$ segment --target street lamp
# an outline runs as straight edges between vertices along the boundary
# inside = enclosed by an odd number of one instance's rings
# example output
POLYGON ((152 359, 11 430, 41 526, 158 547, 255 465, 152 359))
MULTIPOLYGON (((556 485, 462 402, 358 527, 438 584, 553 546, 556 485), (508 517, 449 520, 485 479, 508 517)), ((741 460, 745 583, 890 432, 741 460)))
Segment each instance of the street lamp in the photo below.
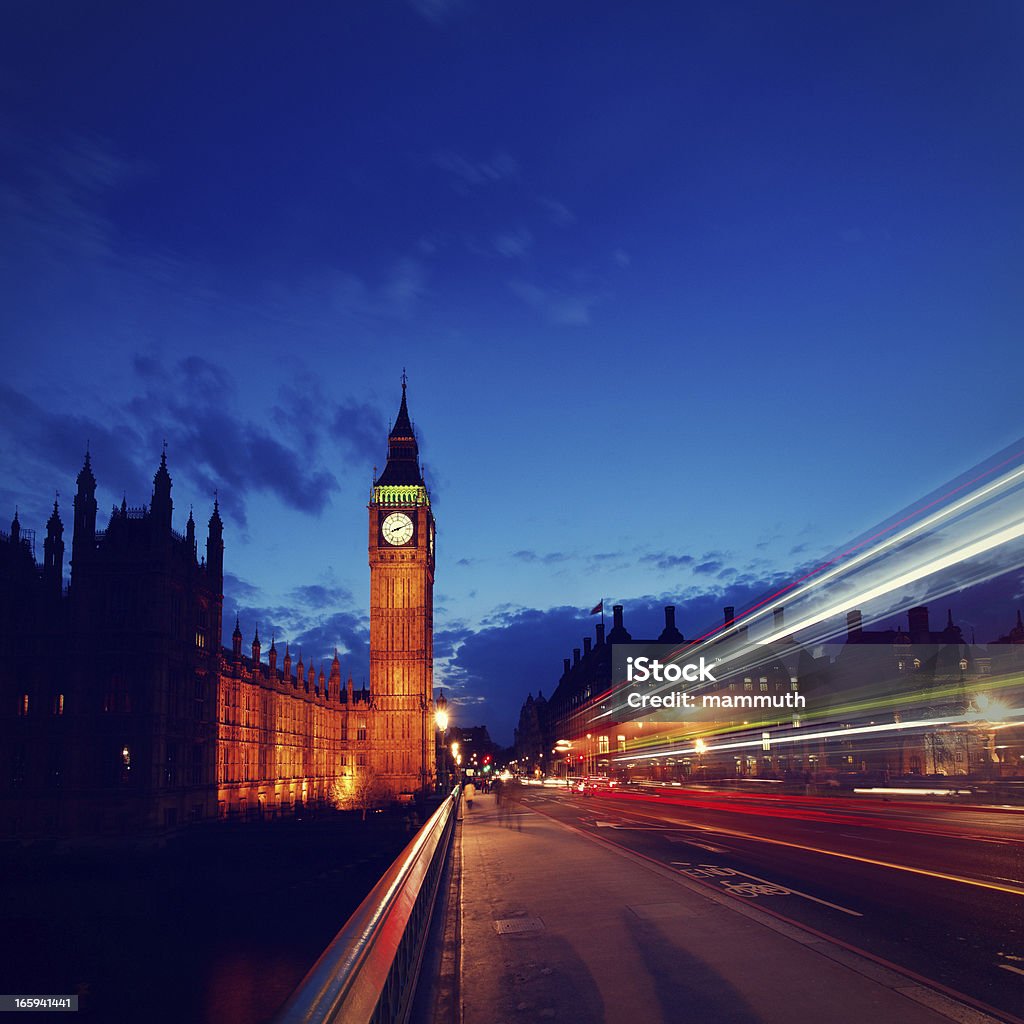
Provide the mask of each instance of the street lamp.
POLYGON ((447 710, 447 701, 441 690, 435 704, 435 722, 439 731, 440 737, 441 767, 442 774, 441 783, 442 792, 446 791, 447 773, 447 751, 445 741, 449 720, 447 710))
POLYGON ((707 746, 705 742, 702 738, 697 738, 695 742, 695 749, 697 756, 697 770, 698 780, 703 780, 704 764, 703 758, 707 750, 707 746))

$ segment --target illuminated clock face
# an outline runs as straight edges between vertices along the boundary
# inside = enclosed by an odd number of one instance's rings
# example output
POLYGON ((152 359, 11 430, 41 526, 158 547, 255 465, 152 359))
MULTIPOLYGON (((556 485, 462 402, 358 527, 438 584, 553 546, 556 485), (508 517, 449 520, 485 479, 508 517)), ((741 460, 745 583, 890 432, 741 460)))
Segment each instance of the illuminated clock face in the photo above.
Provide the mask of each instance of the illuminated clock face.
POLYGON ((383 521, 381 529, 383 537, 388 544, 395 546, 407 544, 413 536, 413 524, 409 516, 401 512, 396 512, 388 515, 383 521))

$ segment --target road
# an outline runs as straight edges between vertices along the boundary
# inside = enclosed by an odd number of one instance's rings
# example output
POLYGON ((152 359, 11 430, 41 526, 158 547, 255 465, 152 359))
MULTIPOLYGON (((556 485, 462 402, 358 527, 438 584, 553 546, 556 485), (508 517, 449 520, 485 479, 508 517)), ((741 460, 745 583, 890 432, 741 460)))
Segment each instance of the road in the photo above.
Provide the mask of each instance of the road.
POLYGON ((534 809, 576 829, 631 850, 675 870, 693 880, 862 951, 1003 1016, 1024 1015, 1024 812, 824 797, 802 797, 693 790, 627 791, 584 797, 558 790, 530 788, 525 801, 534 809))

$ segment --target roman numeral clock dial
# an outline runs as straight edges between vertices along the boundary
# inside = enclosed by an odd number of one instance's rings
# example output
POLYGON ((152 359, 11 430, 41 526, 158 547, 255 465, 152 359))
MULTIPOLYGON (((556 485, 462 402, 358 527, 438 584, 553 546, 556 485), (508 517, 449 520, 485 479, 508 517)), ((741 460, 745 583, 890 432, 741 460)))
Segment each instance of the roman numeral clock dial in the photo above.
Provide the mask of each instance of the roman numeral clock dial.
POLYGON ((407 544, 412 538, 414 530, 413 523, 409 516, 401 512, 395 512, 388 515, 384 520, 381 527, 382 536, 387 543, 393 546, 399 546, 407 544))

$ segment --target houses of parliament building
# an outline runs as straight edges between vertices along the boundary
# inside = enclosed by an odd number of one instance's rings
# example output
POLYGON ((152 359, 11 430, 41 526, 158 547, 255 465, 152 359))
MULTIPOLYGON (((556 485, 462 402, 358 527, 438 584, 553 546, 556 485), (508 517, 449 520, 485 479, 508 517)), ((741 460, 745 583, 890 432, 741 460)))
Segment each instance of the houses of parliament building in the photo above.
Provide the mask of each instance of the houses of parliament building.
POLYGON ((197 820, 289 814, 309 805, 345 803, 369 779, 396 797, 429 788, 435 779, 432 662, 435 525, 403 382, 400 410, 389 434, 387 466, 374 482, 369 508, 370 622, 369 688, 355 689, 336 652, 330 665, 295 660, 287 644, 282 655, 274 638, 265 653, 257 630, 246 653, 237 617, 231 650, 222 646, 224 525, 215 499, 201 553, 191 512, 183 533, 172 528, 172 484, 165 452, 155 475, 149 506, 113 508, 106 529, 97 529, 96 478, 87 452, 74 495, 70 583, 64 586, 64 526, 57 501, 46 525, 42 563, 36 561, 34 537, 15 517, 9 533, 0 532, 0 837, 151 835, 197 820))

